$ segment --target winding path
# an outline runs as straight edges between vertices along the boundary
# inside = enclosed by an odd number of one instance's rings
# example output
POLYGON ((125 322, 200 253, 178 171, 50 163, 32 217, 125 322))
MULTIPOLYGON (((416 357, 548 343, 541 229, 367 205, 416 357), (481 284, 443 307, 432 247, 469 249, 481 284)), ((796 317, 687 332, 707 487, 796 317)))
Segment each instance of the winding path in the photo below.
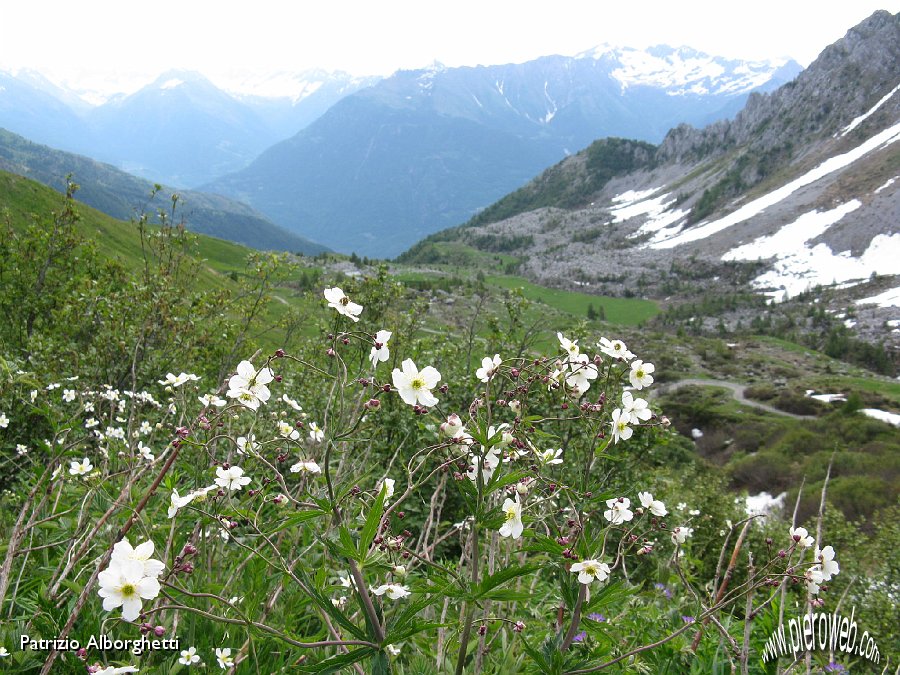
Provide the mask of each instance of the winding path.
POLYGON ((746 398, 745 393, 748 386, 728 381, 709 379, 696 379, 690 378, 668 383, 661 383, 657 391, 659 395, 665 394, 684 386, 708 386, 724 388, 730 390, 734 399, 739 403, 771 413, 796 419, 817 419, 812 415, 801 415, 784 411, 760 402, 746 398))

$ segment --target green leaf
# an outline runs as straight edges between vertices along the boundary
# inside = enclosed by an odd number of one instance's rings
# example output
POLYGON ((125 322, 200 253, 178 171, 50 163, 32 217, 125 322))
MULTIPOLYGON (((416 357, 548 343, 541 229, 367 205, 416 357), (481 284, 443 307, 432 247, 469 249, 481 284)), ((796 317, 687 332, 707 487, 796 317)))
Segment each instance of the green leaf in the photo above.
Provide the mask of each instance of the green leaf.
POLYGON ((370 509, 361 533, 358 550, 358 559, 361 561, 365 560, 368 550, 378 531, 384 510, 384 503, 386 498, 387 484, 381 486, 382 487, 374 503, 370 509))
POLYGON ((344 556, 351 559, 359 560, 357 547, 352 535, 348 528, 345 526, 341 525, 338 530, 340 543, 344 551, 344 556))
POLYGON ((303 511, 291 514, 285 518, 282 522, 275 526, 268 534, 271 535, 283 530, 318 518, 327 514, 323 511, 316 509, 315 510, 303 511))
POLYGON ((514 566, 508 567, 484 578, 477 586, 475 598, 486 597, 488 593, 511 580, 531 573, 540 568, 538 565, 525 565, 523 566, 514 566))
POLYGON ((341 654, 329 658, 317 664, 295 666, 299 672, 314 673, 321 675, 342 672, 344 668, 376 654, 378 652, 370 647, 363 647, 341 654))

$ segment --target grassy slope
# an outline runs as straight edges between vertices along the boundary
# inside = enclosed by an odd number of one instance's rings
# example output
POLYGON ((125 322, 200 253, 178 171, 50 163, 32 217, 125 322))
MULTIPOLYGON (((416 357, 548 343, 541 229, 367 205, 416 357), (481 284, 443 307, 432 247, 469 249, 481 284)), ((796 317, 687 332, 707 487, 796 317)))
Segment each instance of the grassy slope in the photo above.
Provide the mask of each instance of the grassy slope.
MULTIPOLYGON (((0 171, 0 210, 15 229, 24 228, 36 218, 47 219, 50 213, 60 209, 63 199, 59 193, 39 183, 8 172, 0 171)), ((81 203, 78 209, 82 218, 78 226, 84 236, 102 244, 102 249, 107 256, 117 259, 130 269, 141 264, 140 241, 138 230, 133 224, 118 220, 81 203)), ((252 250, 244 246, 204 235, 197 235, 198 257, 205 262, 205 268, 201 274, 201 282, 216 285, 232 282, 223 274, 244 269, 247 258, 252 250)))

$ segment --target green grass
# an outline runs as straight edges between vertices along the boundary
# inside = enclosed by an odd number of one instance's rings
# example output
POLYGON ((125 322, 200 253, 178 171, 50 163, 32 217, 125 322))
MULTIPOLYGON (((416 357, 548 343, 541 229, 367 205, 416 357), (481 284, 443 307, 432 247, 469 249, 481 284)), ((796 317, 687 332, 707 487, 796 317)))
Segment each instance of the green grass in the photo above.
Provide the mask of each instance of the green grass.
POLYGON ((487 284, 507 289, 521 288, 525 297, 532 301, 541 302, 554 308, 581 317, 586 317, 590 304, 598 311, 602 307, 605 314, 605 322, 618 325, 635 326, 655 316, 659 311, 658 305, 652 301, 640 299, 618 298, 588 294, 539 286, 521 277, 511 276, 489 276, 484 280, 487 284))

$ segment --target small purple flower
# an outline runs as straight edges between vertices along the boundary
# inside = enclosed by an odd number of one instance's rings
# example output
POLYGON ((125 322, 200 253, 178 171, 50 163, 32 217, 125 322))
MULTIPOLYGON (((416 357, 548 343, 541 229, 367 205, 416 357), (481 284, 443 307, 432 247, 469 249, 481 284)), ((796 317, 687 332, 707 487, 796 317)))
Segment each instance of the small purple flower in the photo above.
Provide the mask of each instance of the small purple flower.
POLYGON ((586 618, 599 622, 604 622, 607 620, 605 616, 599 613, 590 613, 586 618))
POLYGON ((657 583, 653 585, 657 590, 661 590, 666 599, 672 599, 672 592, 668 587, 661 583, 657 583))
POLYGON ((587 635, 586 631, 581 631, 574 636, 573 639, 574 642, 582 642, 586 639, 587 635))
POLYGON ((683 615, 682 614, 681 618, 685 624, 690 624, 695 622, 695 618, 693 616, 683 615))
POLYGON ((847 669, 842 665, 838 663, 834 662, 830 662, 824 667, 824 671, 832 673, 848 673, 847 669))

